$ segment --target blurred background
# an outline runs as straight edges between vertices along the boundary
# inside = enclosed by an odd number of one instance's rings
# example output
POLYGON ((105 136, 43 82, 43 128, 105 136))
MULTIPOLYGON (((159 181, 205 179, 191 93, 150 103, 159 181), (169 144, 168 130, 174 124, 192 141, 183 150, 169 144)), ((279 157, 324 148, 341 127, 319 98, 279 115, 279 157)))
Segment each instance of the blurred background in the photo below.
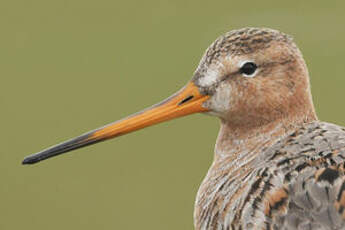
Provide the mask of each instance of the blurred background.
POLYGON ((25 229, 29 230, 58 229, 175 229, 193 229, 193 209, 196 192, 212 161, 214 145, 219 127, 218 120, 209 116, 195 115, 155 126, 120 138, 99 144, 32 166, 21 166, 21 160, 27 155, 118 119, 158 102, 176 91, 190 79, 205 49, 221 34, 233 29, 250 26, 261 26, 275 28, 292 35, 302 51, 310 70, 314 102, 320 119, 345 126, 344 87, 345 26, 344 1, 252 1, 148 0, 144 1, 114 0, 91 1, 87 0, 2 0, 0 4, 0 76, 1 138, 0 169, 0 230, 25 229))

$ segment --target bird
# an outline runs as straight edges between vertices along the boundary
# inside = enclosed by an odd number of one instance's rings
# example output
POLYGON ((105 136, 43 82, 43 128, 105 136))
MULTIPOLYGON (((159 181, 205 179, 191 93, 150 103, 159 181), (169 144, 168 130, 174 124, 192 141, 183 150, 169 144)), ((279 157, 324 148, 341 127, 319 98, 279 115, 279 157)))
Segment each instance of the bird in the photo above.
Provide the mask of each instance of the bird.
POLYGON ((308 70, 301 52, 291 36, 277 30, 266 28, 247 27, 229 31, 217 38, 206 50, 190 81, 179 91, 165 100, 149 108, 125 118, 29 156, 23 160, 22 164, 32 164, 69 151, 116 137, 165 121, 195 113, 208 114, 219 118, 221 124, 215 147, 213 161, 196 195, 194 214, 194 226, 196 230, 261 229, 276 229, 293 230, 297 229, 322 230, 345 229, 345 127, 321 121, 317 117, 313 104, 308 70))

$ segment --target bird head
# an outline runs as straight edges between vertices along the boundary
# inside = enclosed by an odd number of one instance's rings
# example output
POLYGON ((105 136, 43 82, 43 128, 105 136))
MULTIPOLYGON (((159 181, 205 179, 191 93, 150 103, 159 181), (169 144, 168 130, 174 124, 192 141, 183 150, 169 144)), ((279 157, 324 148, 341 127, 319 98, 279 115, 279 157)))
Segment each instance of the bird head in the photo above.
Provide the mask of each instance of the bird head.
POLYGON ((178 92, 160 103, 123 119, 37 153, 24 159, 23 164, 31 164, 79 148, 132 132, 164 121, 198 112, 212 114, 235 126, 258 126, 290 115, 303 116, 314 111, 310 94, 308 72, 304 61, 300 52, 290 37, 280 32, 269 29, 247 28, 229 32, 217 39, 206 51, 190 82, 178 92))
POLYGON ((303 113, 313 113, 313 108, 310 91, 307 67, 300 52, 291 37, 278 31, 270 29, 245 28, 239 30, 231 31, 220 37, 207 49, 196 71, 192 80, 199 89, 202 94, 210 96, 208 100, 203 103, 203 107, 207 108, 210 113, 235 126, 258 126, 288 116, 303 116, 303 113))

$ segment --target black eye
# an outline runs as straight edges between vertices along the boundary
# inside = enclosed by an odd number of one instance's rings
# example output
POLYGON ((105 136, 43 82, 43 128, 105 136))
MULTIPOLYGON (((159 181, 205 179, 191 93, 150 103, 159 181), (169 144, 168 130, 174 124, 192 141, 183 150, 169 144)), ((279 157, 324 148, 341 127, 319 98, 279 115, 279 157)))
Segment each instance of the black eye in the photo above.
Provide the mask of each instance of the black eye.
POLYGON ((257 65, 255 63, 251 62, 246 62, 240 69, 240 73, 247 75, 251 75, 256 71, 257 67, 257 65))

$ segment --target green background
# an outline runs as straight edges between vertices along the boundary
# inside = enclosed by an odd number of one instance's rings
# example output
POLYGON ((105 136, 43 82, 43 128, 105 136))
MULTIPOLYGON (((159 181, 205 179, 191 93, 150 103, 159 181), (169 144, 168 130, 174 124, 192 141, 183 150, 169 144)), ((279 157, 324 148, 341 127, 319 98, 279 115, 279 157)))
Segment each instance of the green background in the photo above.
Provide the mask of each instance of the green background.
POLYGON ((0 104, 1 108, 0 201, 0 230, 33 229, 37 230, 50 229, 193 229, 193 209, 196 192, 212 161, 213 149, 219 126, 217 119, 209 116, 195 115, 155 126, 120 138, 90 147, 32 166, 22 166, 20 163, 24 156, 118 119, 158 102, 176 91, 190 79, 204 51, 217 36, 232 29, 250 26, 272 27, 293 35, 304 55, 310 70, 314 101, 320 119, 345 125, 344 89, 345 23, 345 1, 198 1, 180 1, 76 0, 0 0, 0 104))

